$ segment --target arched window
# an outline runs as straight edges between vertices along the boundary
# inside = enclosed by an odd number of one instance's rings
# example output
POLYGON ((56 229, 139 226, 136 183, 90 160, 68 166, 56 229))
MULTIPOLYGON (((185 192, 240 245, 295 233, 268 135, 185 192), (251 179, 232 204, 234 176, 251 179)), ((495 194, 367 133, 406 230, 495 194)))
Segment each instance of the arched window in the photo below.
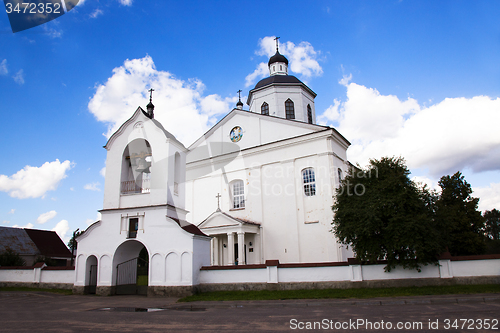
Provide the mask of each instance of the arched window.
POLYGON ((304 190, 304 194, 307 196, 313 196, 316 194, 315 187, 315 173, 313 168, 307 168, 303 170, 302 169, 302 174, 304 190))
POLYGON ((232 182, 231 183, 232 207, 233 209, 244 208, 245 206, 244 189, 244 185, 243 180, 236 180, 232 182))
POLYGON ((261 114, 265 115, 269 115, 269 106, 265 101, 261 106, 261 114))
POLYGON ((342 171, 339 167, 338 170, 338 180, 339 186, 343 178, 342 171))
POLYGON ((313 123, 312 112, 311 107, 308 103, 307 107, 307 111, 308 123, 311 124, 313 123))
POLYGON ((292 100, 291 99, 287 99, 285 102, 285 107, 286 119, 295 119, 294 108, 294 104, 292 100))

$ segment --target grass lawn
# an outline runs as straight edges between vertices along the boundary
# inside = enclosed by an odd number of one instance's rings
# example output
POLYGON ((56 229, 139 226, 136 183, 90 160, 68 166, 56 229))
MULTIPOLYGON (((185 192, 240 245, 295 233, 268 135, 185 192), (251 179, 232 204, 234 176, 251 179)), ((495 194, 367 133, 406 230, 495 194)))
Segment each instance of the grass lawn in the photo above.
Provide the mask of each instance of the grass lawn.
POLYGON ((443 286, 412 287, 392 288, 360 288, 346 289, 282 290, 240 291, 224 291, 201 293, 180 299, 179 302, 203 301, 221 301, 244 300, 273 300, 296 299, 330 299, 335 298, 339 299, 354 298, 365 298, 384 297, 407 296, 436 295, 459 294, 486 293, 500 293, 500 285, 495 284, 493 285, 465 285, 443 286))
POLYGON ((37 292, 48 292, 66 295, 71 295, 73 294, 71 289, 48 289, 38 288, 18 287, 0 287, 0 292, 3 291, 16 291, 37 292))
POLYGON ((137 285, 142 286, 147 286, 148 284, 148 275, 138 275, 137 278, 137 285))

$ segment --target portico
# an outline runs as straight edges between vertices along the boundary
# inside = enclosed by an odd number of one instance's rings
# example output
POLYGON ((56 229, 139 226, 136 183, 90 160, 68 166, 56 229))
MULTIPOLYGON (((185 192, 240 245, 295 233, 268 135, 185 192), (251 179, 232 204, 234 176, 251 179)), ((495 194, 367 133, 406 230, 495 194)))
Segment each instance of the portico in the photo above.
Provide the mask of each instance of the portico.
POLYGON ((261 225, 255 222, 239 219, 221 211, 219 209, 197 226, 207 235, 212 237, 211 244, 211 264, 216 266, 231 265, 258 264, 263 263, 261 243, 262 231, 261 225))

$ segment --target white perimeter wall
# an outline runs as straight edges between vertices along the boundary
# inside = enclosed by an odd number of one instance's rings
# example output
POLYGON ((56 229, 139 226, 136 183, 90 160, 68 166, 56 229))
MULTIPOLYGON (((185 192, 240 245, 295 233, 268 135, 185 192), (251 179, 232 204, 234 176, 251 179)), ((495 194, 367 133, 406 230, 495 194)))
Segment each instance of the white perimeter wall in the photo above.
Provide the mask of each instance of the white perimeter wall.
POLYGON ((32 269, 0 269, 0 282, 12 282, 35 283, 58 283, 73 284, 75 277, 75 269, 60 270, 60 269, 55 270, 36 268, 32 269))
MULTIPOLYGON (((228 283, 266 283, 289 282, 315 282, 338 281, 362 281, 396 279, 435 278, 494 276, 500 276, 500 259, 486 259, 484 260, 465 260, 461 261, 439 260, 441 266, 424 266, 419 274, 416 270, 397 268, 388 273, 384 271, 384 265, 356 265, 334 266, 302 267, 285 267, 271 266, 256 268, 236 268, 200 270, 198 283, 203 284, 228 283)), ((0 282, 49 283, 64 283, 73 284, 75 270, 55 270, 35 268, 36 269, 0 269, 0 282)))
POLYGON ((384 272, 385 265, 357 265, 335 266, 303 267, 284 267, 270 266, 259 268, 246 269, 240 268, 217 269, 201 270, 199 277, 199 284, 232 283, 260 283, 315 282, 338 281, 359 281, 426 278, 443 278, 489 276, 500 276, 500 259, 488 259, 486 260, 467 260, 461 261, 439 260, 440 266, 423 266, 420 273, 415 270, 404 269, 399 267, 388 272, 384 272))

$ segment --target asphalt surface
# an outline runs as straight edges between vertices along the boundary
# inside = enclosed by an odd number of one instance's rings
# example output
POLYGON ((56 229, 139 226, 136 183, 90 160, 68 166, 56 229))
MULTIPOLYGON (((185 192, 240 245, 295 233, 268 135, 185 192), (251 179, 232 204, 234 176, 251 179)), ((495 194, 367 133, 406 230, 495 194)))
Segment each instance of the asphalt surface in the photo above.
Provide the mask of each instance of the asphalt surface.
POLYGON ((178 303, 176 298, 132 296, 121 296, 103 297, 87 295, 61 295, 43 292, 0 292, 0 332, 206 332, 234 331, 241 332, 307 331, 366 332, 404 331, 425 332, 500 332, 500 294, 449 295, 360 299, 253 301, 198 302, 178 303))

